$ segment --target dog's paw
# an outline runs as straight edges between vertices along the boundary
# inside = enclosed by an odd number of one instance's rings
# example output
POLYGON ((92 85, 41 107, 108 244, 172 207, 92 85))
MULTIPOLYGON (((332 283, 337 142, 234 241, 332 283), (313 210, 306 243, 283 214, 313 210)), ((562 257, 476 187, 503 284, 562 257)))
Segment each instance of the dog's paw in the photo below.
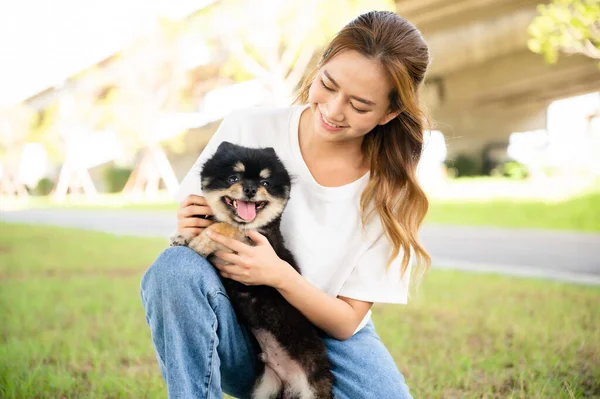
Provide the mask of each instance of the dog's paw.
POLYGON ((205 258, 206 258, 216 250, 216 243, 209 238, 206 234, 203 233, 195 237, 189 241, 188 246, 190 248, 205 258))
POLYGON ((182 234, 176 234, 170 238, 170 246, 187 246, 188 244, 188 239, 182 234))

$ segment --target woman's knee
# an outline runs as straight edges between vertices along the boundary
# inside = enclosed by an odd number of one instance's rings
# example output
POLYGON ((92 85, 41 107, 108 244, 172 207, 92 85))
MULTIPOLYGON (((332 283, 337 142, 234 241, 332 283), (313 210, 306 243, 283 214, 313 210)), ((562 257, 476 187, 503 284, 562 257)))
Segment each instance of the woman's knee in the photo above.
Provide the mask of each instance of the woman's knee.
POLYGON ((398 369, 392 357, 375 332, 371 322, 347 341, 339 341, 329 338, 325 339, 330 359, 334 367, 333 371, 336 376, 335 396, 341 398, 349 398, 360 397, 371 398, 410 399, 412 396, 403 376, 398 369))
POLYGON ((165 294, 175 294, 183 290, 187 290, 191 288, 204 290, 217 289, 222 285, 213 266, 204 258, 187 247, 179 246, 174 246, 164 250, 147 270, 144 275, 141 282, 142 295, 165 294))

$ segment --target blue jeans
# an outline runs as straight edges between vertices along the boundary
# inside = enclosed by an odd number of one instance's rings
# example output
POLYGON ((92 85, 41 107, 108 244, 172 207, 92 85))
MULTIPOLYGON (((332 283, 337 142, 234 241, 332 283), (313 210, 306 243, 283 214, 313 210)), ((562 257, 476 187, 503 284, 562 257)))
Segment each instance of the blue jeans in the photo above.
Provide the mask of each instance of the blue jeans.
MULTIPOLYGON (((249 398, 258 366, 257 343, 248 331, 239 325, 232 307, 218 274, 210 263, 187 247, 170 247, 164 251, 145 273, 141 283, 141 295, 157 356, 158 361, 170 398, 222 398, 223 392, 238 398, 249 398)), ((370 322, 349 340, 339 341, 328 336, 324 337, 335 376, 334 395, 336 399, 402 399, 411 398, 408 387, 390 355, 376 334, 373 324, 370 322)))

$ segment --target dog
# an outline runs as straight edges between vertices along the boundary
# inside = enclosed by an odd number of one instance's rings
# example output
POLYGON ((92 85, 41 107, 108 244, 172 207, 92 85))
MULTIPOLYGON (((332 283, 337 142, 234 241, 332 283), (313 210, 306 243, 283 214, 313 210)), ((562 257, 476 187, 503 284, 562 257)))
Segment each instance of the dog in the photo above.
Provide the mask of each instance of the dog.
MULTIPOLYGON (((291 183, 290 175, 272 147, 257 149, 222 142, 212 157, 205 162, 200 175, 203 194, 214 215, 215 222, 196 237, 174 236, 171 245, 186 245, 208 260, 216 250, 227 249, 212 240, 204 233, 209 229, 252 245, 252 241, 245 236, 244 231, 256 230, 266 237, 278 256, 300 273, 299 267, 291 252, 286 247, 280 229, 281 215, 290 197, 291 183)), ((289 399, 332 399, 333 376, 325 345, 316 327, 299 311, 287 302, 275 288, 267 286, 248 286, 227 278, 222 279, 239 321, 253 333, 262 351, 259 355, 262 366, 253 389, 252 399, 284 398, 289 399)))

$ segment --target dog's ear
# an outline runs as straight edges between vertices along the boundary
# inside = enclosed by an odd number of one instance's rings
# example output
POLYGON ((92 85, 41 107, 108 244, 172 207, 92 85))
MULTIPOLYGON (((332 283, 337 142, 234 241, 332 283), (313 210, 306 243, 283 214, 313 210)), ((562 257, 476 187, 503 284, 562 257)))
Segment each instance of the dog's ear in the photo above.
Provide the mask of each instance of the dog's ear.
POLYGON ((228 141, 224 141, 223 140, 217 149, 217 152, 226 151, 231 150, 236 148, 237 146, 228 141))

